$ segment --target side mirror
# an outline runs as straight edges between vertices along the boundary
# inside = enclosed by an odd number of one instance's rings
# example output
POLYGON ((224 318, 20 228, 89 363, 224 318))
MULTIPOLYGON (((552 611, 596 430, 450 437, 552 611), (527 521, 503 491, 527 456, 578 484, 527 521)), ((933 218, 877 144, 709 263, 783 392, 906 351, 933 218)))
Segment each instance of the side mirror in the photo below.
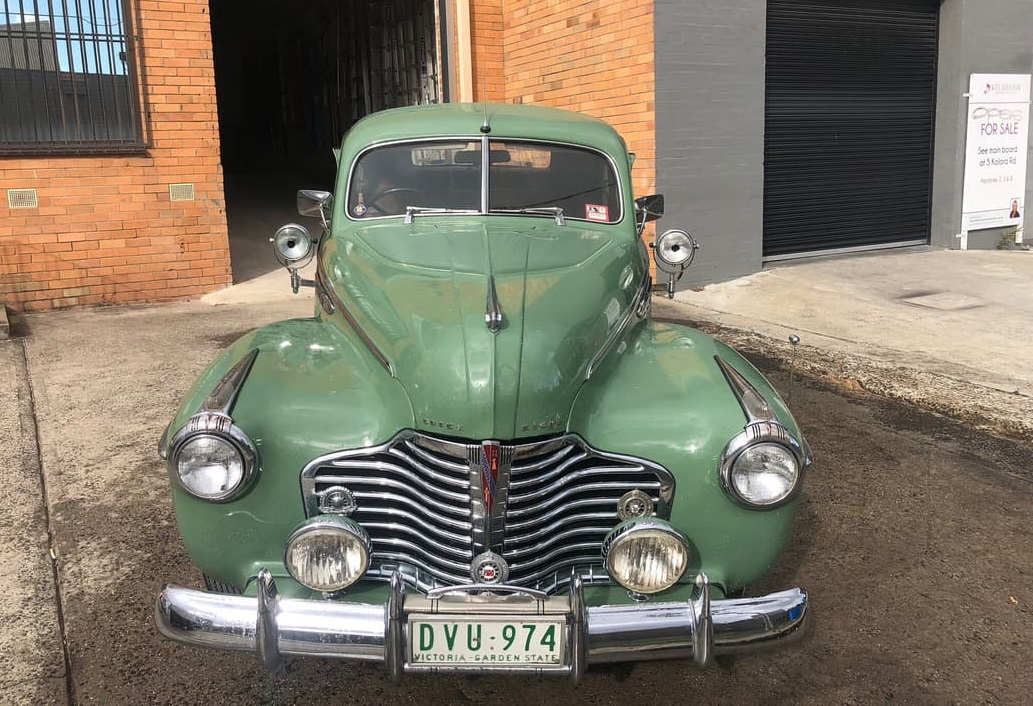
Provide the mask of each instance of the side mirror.
POLYGON ((644 227, 645 223, 659 219, 664 213, 664 196, 661 194, 654 194, 641 197, 635 200, 635 209, 637 226, 640 234, 644 227))
POLYGON ((324 227, 328 227, 330 220, 330 215, 332 208, 333 197, 331 193, 324 191, 303 189, 298 191, 297 196, 297 208, 300 215, 306 216, 319 217, 324 227))

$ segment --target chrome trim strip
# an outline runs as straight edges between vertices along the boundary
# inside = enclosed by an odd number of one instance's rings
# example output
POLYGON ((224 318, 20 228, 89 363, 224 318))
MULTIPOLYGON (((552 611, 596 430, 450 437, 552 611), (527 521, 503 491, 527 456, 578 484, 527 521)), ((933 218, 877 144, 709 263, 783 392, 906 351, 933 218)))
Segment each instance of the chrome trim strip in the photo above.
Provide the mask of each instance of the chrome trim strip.
MULTIPOLYGON (((612 580, 602 564, 598 544, 593 543, 590 547, 585 547, 582 554, 569 558, 565 558, 550 564, 527 575, 525 581, 539 585, 541 589, 551 593, 564 585, 564 577, 558 576, 558 572, 571 565, 575 567, 571 573, 575 573, 580 576, 583 582, 590 585, 613 585, 612 580), (551 581, 546 580, 551 577, 551 581)), ((534 566, 530 563, 525 565, 518 565, 522 569, 526 566, 534 566)))
MULTIPOLYGON (((384 664, 391 679, 399 680, 402 674, 428 670, 406 663, 405 625, 410 614, 441 611, 449 596, 448 611, 477 615, 477 605, 497 604, 492 611, 519 596, 484 594, 500 587, 479 585, 447 588, 431 598, 404 593, 404 583, 399 572, 393 574, 387 603, 376 605, 327 600, 278 599, 273 578, 264 569, 259 578, 259 597, 219 594, 167 585, 155 601, 155 620, 160 634, 174 641, 197 647, 256 652, 269 664, 282 655, 301 655, 375 661, 384 664)), ((581 577, 572 576, 568 597, 532 598, 542 611, 548 601, 550 611, 560 608, 567 616, 570 639, 569 667, 536 671, 579 678, 585 666, 592 664, 690 657, 703 666, 715 655, 742 653, 786 645, 803 635, 809 620, 809 599, 804 589, 795 588, 754 598, 711 600, 708 580, 701 573, 689 601, 585 606, 581 577)), ((471 665, 467 670, 498 674, 506 671, 471 665)), ((436 666, 433 671, 450 670, 436 666)))
MULTIPOLYGON (((599 554, 600 550, 600 544, 597 540, 558 547, 543 555, 539 552, 531 552, 532 556, 528 561, 522 563, 517 561, 511 562, 511 573, 518 570, 527 571, 529 567, 537 567, 546 562, 551 561, 564 554, 577 551, 583 555, 599 554)), ((538 571, 544 574, 548 574, 555 564, 538 571)))
MULTIPOLYGON (((353 218, 347 206, 350 201, 350 194, 355 168, 360 160, 366 153, 379 148, 405 144, 418 144, 430 142, 472 142, 485 140, 485 135, 443 135, 439 134, 385 141, 370 145, 359 151, 353 159, 349 168, 345 185, 345 196, 342 200, 342 211, 348 220, 359 224, 400 217, 397 215, 360 218, 353 218)), ((617 201, 620 206, 620 219, 603 225, 616 225, 623 222, 625 215, 624 187, 616 161, 610 154, 602 150, 582 144, 528 137, 490 135, 486 137, 490 141, 551 145, 583 150, 602 156, 609 164, 615 179, 614 184, 617 188, 617 201)), ((482 183, 482 209, 480 213, 470 212, 474 215, 500 215, 511 216, 511 214, 488 211, 486 196, 490 185, 486 186, 482 183)), ((484 168, 485 150, 482 149, 482 174, 487 176, 488 170, 484 168)), ((588 218, 574 220, 591 223, 588 218)), ((490 168, 490 150, 486 153, 490 168)))
POLYGON ((580 680, 588 664, 587 643, 588 611, 584 598, 584 584, 580 576, 572 572, 569 588, 569 594, 571 621, 570 638, 570 679, 576 686, 580 680))
POLYGON ((700 668, 705 667, 710 660, 714 645, 713 622, 709 582, 705 573, 699 573, 695 583, 697 594, 690 602, 691 610, 694 624, 693 639, 693 659, 700 668))
MULTIPOLYGON (((369 527, 400 528, 403 532, 414 533, 418 535, 425 533, 434 534, 441 542, 456 542, 463 543, 469 540, 469 534, 472 527, 471 523, 454 523, 461 526, 455 528, 465 533, 462 534, 456 533, 434 526, 426 521, 428 517, 421 517, 409 511, 393 507, 388 507, 378 511, 378 514, 407 521, 407 525, 400 522, 387 524, 367 522, 364 526, 369 527)), ((449 547, 442 545, 442 550, 449 550, 449 547)))
MULTIPOLYGON (((579 487, 574 487, 546 498, 542 501, 520 510, 514 510, 510 512, 509 517, 524 517, 529 516, 534 517, 540 513, 545 513, 545 517, 539 517, 537 524, 544 522, 546 517, 554 517, 557 509, 576 507, 573 503, 563 502, 569 498, 581 494, 583 489, 579 487)), ((593 483, 592 488, 599 490, 609 490, 622 491, 621 495, 632 490, 648 487, 646 483, 636 484, 633 489, 628 483, 593 483)), ((528 523, 524 522, 519 524, 513 523, 509 526, 522 527, 528 523)), ((668 515, 665 511, 663 515, 668 515)))
MULTIPOLYGON (((468 463, 466 462, 467 444, 460 444, 441 441, 440 446, 436 446, 430 441, 439 441, 430 438, 418 439, 420 438, 405 440, 405 446, 416 456, 427 464, 440 466, 459 474, 464 474, 468 469, 468 463), (435 450, 440 454, 444 454, 453 458, 463 458, 464 462, 453 461, 441 456, 434 456, 427 450, 435 450), (426 448, 420 445, 426 442, 426 448)), ((393 455, 401 456, 400 452, 393 448, 389 452, 393 455)))
POLYGON ((389 359, 372 340, 345 305, 333 286, 329 285, 324 270, 323 260, 319 259, 317 267, 317 282, 322 280, 324 288, 332 303, 349 324, 374 357, 380 362, 392 377, 397 377, 393 365, 389 359))
POLYGON ((749 424, 760 422, 774 421, 776 417, 768 401, 729 363, 719 356, 715 355, 714 359, 724 376, 729 386, 743 410, 749 424))
POLYGON ((482 213, 488 213, 489 209, 489 190, 490 186, 489 182, 490 168, 490 138, 488 133, 484 131, 482 125, 482 134, 480 139, 481 145, 481 181, 480 186, 481 192, 480 207, 482 213))
POLYGON ((405 634, 404 617, 405 587, 400 573, 395 572, 390 579, 390 593, 385 609, 387 628, 385 632, 385 660, 389 677, 394 684, 400 684, 403 675, 405 659, 405 634))
POLYGON ((166 461, 168 458, 171 421, 164 429, 158 443, 158 454, 161 460, 166 461))
POLYGON ((418 476, 411 470, 400 464, 390 463, 382 461, 366 462, 360 459, 353 461, 345 459, 331 462, 332 467, 342 469, 342 473, 359 471, 362 475, 366 475, 370 472, 390 472, 402 475, 425 488, 428 492, 432 492, 446 498, 456 500, 465 497, 466 485, 432 470, 411 458, 399 458, 400 461, 409 463, 422 473, 426 473, 428 478, 422 478, 418 476), (444 488, 435 487, 425 481, 432 480, 440 484, 460 489, 457 493, 444 488))
POLYGON ((632 301, 620 324, 615 329, 588 366, 585 379, 589 380, 616 344, 632 326, 645 318, 637 312, 642 311, 642 299, 651 297, 651 280, 648 275, 644 277, 637 296, 632 301))
MULTIPOLYGON (((511 521, 507 522, 507 528, 514 530, 519 530, 531 527, 540 527, 540 525, 562 515, 566 509, 578 509, 586 512, 580 516, 587 519, 612 518, 612 512, 602 512, 594 513, 587 511, 591 508, 611 508, 612 502, 610 498, 587 498, 554 508, 544 515, 538 518, 537 522, 525 521, 515 522, 511 521)), ((522 535, 526 538, 533 539, 546 530, 540 528, 528 534, 522 535)))
POLYGON ((270 572, 263 568, 257 576, 257 590, 258 618, 256 626, 256 649, 260 655, 266 668, 272 670, 276 668, 282 660, 279 650, 279 632, 277 618, 279 611, 279 598, 277 588, 270 572))
POLYGON ((206 412, 216 412, 230 416, 242 388, 260 351, 256 348, 251 350, 231 368, 215 386, 206 399, 200 410, 206 412))

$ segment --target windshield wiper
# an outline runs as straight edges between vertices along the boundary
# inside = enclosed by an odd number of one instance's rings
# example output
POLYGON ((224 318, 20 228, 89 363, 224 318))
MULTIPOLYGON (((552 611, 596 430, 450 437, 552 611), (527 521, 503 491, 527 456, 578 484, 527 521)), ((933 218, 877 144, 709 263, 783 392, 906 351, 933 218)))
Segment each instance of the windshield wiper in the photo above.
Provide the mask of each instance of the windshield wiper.
POLYGON ((411 206, 405 206, 405 214, 404 223, 409 224, 414 223, 414 215, 418 213, 437 214, 476 214, 480 212, 473 209, 461 209, 437 207, 411 206))
POLYGON ((565 227, 566 223, 563 213, 563 209, 559 207, 527 207, 529 208, 511 209, 491 209, 492 213, 529 214, 534 214, 551 215, 555 217, 556 225, 565 227))

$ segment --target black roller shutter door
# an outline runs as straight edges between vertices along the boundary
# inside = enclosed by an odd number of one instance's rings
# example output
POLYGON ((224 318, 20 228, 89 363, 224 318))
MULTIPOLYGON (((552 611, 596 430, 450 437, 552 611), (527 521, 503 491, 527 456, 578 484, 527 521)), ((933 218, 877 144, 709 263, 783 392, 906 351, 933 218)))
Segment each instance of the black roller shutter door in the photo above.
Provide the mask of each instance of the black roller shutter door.
POLYGON ((764 222, 764 256, 770 257, 846 248, 860 248, 929 239, 935 104, 938 0, 769 0, 767 18, 764 222))

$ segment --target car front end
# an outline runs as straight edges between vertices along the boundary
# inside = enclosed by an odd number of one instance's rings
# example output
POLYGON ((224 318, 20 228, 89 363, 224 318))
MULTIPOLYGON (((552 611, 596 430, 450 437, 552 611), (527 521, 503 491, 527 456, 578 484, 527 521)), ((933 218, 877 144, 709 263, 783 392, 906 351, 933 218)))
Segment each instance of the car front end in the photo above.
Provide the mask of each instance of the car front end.
MULTIPOLYGON (((695 330, 654 321, 648 316, 653 287, 640 231, 650 212, 645 201, 631 199, 630 160, 619 137, 604 123, 558 111, 517 107, 441 106, 383 113, 360 123, 343 141, 337 200, 311 191, 298 197, 328 230, 310 243, 302 226, 277 234, 277 252, 290 268, 306 257, 317 257, 315 316, 262 327, 236 342, 201 376, 160 442, 169 472, 180 534, 209 591, 167 585, 157 599, 156 622, 162 635, 193 646, 256 652, 271 667, 288 655, 381 661, 395 681, 407 673, 446 671, 556 674, 578 680, 590 664, 687 657, 704 666, 715 656, 783 645, 801 635, 809 613, 807 594, 800 588, 743 598, 743 589, 772 569, 788 539, 810 452, 786 406, 759 372, 727 346, 695 330)), ((688 235, 667 237, 664 257, 680 268, 696 248, 688 235)))

